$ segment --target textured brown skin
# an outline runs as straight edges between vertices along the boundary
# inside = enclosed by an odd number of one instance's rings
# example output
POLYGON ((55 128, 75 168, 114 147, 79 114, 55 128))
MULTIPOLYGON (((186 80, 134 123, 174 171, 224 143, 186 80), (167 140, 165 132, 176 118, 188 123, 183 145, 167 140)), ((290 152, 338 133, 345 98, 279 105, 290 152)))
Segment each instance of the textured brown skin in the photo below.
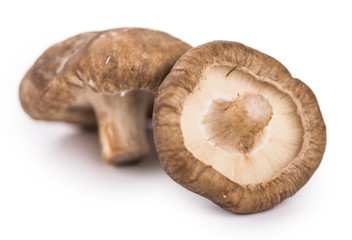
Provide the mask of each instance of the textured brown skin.
POLYGON ((236 42, 220 41, 214 41, 189 50, 176 63, 170 73, 162 83, 157 93, 154 108, 153 122, 155 143, 160 160, 163 167, 169 176, 184 187, 209 199, 226 210, 237 213, 253 213, 263 211, 273 207, 294 194, 308 181, 319 165, 322 159, 326 143, 326 128, 315 96, 308 86, 299 80, 292 77, 288 71, 283 65, 273 58, 260 52, 236 42), (259 81, 263 81, 273 85, 282 91, 290 95, 297 106, 297 111, 301 117, 304 130, 304 140, 298 156, 294 159, 280 172, 269 181, 256 184, 242 185, 230 180, 220 173, 197 159, 185 148, 180 122, 183 106, 186 98, 197 85, 205 69, 214 65, 222 65, 239 68, 255 76, 259 81))
POLYGON ((190 46, 182 41, 162 32, 152 30, 136 28, 121 28, 106 31, 81 34, 54 45, 44 52, 29 70, 21 82, 19 94, 23 109, 34 119, 66 121, 86 125, 95 125, 95 119, 93 110, 89 108, 70 108, 76 100, 76 91, 87 87, 96 92, 110 94, 125 90, 137 89, 155 92, 160 83, 170 70, 175 62, 190 46))

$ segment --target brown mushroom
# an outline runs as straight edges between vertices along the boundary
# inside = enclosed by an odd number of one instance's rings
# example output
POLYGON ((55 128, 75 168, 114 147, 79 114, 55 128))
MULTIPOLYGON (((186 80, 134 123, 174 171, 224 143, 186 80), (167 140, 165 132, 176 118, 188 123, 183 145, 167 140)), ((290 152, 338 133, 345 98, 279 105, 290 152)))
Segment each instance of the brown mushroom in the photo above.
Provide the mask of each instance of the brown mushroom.
POLYGON ((269 209, 296 193, 309 179, 320 164, 326 146, 326 134, 325 125, 316 99, 309 87, 299 80, 292 77, 286 68, 273 58, 239 43, 224 41, 215 41, 192 49, 185 53, 176 63, 170 73, 162 83, 155 99, 153 124, 155 143, 162 166, 171 178, 188 189, 205 197, 227 210, 238 213, 252 213, 269 209))
POLYGON ((24 110, 35 119, 70 122, 86 126, 94 126, 98 122, 99 134, 103 159, 110 163, 123 163, 136 160, 147 154, 148 150, 145 127, 145 121, 148 108, 152 105, 154 93, 162 80, 167 74, 176 60, 191 46, 165 33, 146 29, 130 28, 122 28, 107 31, 84 33, 66 40, 51 47, 43 53, 27 73, 21 83, 19 95, 24 110))

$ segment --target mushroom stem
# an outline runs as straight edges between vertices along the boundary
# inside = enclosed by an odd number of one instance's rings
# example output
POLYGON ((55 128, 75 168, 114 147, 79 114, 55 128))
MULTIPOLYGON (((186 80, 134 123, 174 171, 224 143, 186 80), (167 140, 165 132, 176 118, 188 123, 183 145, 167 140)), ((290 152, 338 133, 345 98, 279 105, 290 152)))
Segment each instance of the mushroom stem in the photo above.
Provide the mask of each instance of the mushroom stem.
POLYGON ((273 114, 272 107, 268 100, 259 94, 249 93, 244 93, 233 102, 223 101, 215 101, 211 104, 210 108, 203 121, 207 133, 210 141, 211 141, 216 145, 226 149, 227 150, 235 150, 245 154, 250 153, 255 144, 257 136, 259 135, 268 124, 271 119, 273 114))
POLYGON ((145 127, 147 110, 153 99, 152 94, 141 91, 129 91, 131 92, 112 95, 98 95, 91 99, 91 103, 94 109, 97 118, 101 148, 103 158, 107 163, 122 164, 137 162, 144 156, 148 154, 149 150, 145 127))

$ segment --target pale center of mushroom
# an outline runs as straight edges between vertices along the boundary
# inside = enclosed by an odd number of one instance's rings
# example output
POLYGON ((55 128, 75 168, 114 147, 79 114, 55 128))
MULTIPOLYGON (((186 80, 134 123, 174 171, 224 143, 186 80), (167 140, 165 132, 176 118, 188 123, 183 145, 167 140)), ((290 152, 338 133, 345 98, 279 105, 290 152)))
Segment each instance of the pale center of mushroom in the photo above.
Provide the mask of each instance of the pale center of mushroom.
POLYGON ((298 154, 302 146, 304 132, 302 126, 299 110, 290 95, 280 88, 266 82, 256 76, 249 74, 242 69, 224 66, 213 66, 206 70, 191 94, 186 97, 181 116, 181 126, 185 147, 198 160, 211 167, 233 181, 242 184, 253 184, 270 180, 290 163, 298 154))
POLYGON ((268 100, 260 94, 250 93, 246 92, 233 101, 214 100, 204 118, 203 123, 209 141, 211 141, 214 145, 229 151, 238 151, 244 154, 251 152, 256 143, 260 138, 262 131, 268 124, 272 117, 273 113, 272 107, 268 100))

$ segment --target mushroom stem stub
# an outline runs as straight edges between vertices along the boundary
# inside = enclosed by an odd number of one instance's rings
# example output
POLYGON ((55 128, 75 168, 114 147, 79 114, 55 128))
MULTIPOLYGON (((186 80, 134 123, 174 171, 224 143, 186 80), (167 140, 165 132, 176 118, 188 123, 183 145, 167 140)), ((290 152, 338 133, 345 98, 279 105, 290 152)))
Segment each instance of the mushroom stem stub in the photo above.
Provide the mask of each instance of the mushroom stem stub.
POLYGON ((208 136, 208 140, 212 142, 216 145, 230 151, 234 150, 244 154, 250 153, 255 145, 257 139, 259 135, 271 120, 273 113, 272 107, 268 100, 261 95, 247 92, 239 96, 232 102, 221 100, 214 100, 204 118, 203 123, 208 136))
POLYGON ((137 162, 143 157, 148 154, 149 149, 146 137, 145 125, 147 110, 153 98, 151 94, 143 91, 132 91, 126 94, 104 95, 96 96, 91 102, 92 105, 96 114, 98 125, 100 142, 103 158, 106 162, 116 164, 122 164, 126 163, 137 162))

